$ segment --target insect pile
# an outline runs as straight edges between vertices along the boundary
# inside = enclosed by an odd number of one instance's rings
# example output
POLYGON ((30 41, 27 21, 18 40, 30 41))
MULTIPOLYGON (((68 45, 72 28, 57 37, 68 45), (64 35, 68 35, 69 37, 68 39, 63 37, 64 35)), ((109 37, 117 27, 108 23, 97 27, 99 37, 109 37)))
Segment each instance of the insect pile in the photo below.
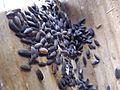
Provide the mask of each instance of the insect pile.
MULTIPOLYGON (((95 33, 93 29, 92 28, 88 28, 84 25, 86 20, 84 19, 86 18, 80 19, 78 23, 73 24, 65 12, 61 11, 59 6, 57 5, 57 1, 53 0, 54 1, 50 0, 39 6, 35 4, 31 6, 30 6, 25 10, 18 9, 7 12, 7 14, 6 15, 9 21, 9 25, 10 29, 14 32, 16 36, 20 38, 21 42, 28 44, 30 46, 27 48, 23 48, 18 51, 19 56, 27 57, 29 62, 25 64, 20 66, 20 69, 24 71, 31 71, 32 65, 32 64, 36 64, 40 67, 44 67, 48 65, 56 65, 56 67, 61 66, 61 76, 60 80, 57 81, 58 85, 58 87, 62 90, 66 90, 68 86, 73 88, 77 86, 77 90, 97 90, 96 86, 92 85, 89 81, 89 79, 84 79, 83 72, 84 71, 80 68, 76 70, 78 74, 76 78, 71 61, 73 61, 77 64, 80 60, 79 57, 81 57, 85 67, 87 66, 87 60, 91 58, 91 51, 89 50, 93 50, 100 46, 99 42, 93 37, 95 37, 95 33), (44 62, 37 60, 38 56, 39 57, 46 57, 48 61, 44 62), (84 46, 86 46, 90 49, 85 50, 84 46)), ((44 77, 45 78, 40 70, 36 70, 36 74, 39 80, 44 80, 44 77)), ((92 63, 93 67, 94 66, 100 62, 100 58, 96 55, 94 55, 94 59, 92 63)))

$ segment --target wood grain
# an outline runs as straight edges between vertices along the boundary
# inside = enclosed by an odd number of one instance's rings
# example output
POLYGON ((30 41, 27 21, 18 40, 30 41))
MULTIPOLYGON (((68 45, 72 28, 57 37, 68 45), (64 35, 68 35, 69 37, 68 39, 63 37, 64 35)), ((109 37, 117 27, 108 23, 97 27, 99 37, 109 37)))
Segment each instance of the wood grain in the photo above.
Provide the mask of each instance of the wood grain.
MULTIPOLYGON (((88 65, 87 68, 84 68, 84 72, 85 78, 89 78, 92 83, 98 86, 98 90, 106 90, 107 85, 110 85, 111 89, 112 90, 120 90, 120 81, 115 78, 114 72, 116 67, 120 65, 120 54, 119 56, 120 50, 120 16, 120 0, 65 0, 61 0, 65 9, 64 11, 66 11, 68 15, 74 23, 78 21, 79 19, 84 17, 87 19, 86 26, 94 28, 96 35, 97 40, 101 43, 101 47, 94 51, 93 52, 93 53, 97 53, 101 58, 100 64, 93 68, 91 65, 91 61, 88 61, 88 65), (101 25, 100 29, 95 28, 99 25, 101 25)), ((19 70, 19 66, 23 63, 27 62, 26 58, 23 58, 18 55, 17 52, 20 48, 26 47, 26 45, 22 44, 20 41, 9 28, 7 24, 9 22, 8 21, 5 16, 5 13, 1 13, 0 16, 0 21, 1 19, 0 26, 0 81, 2 81, 3 85, 4 86, 0 88, 2 90, 50 90, 59 90, 56 84, 56 79, 53 75, 51 71, 51 68, 47 67, 40 68, 43 73, 44 71, 44 74, 46 78, 41 82, 39 82, 35 74, 35 70, 36 71, 38 67, 34 65, 31 72, 23 72, 19 70)))
MULTIPOLYGON (((39 82, 35 73, 35 72, 38 68, 36 65, 32 66, 32 68, 31 72, 24 72, 19 69, 19 66, 22 64, 27 63, 27 58, 20 57, 17 52, 21 48, 26 47, 26 45, 21 43, 20 41, 9 28, 8 25, 8 21, 5 15, 5 13, 1 13, 0 16, 1 21, 0 24, 0 73, 0 80, 2 81, 3 85, 1 88, 1 90, 35 90, 59 90, 55 79, 53 75, 50 71, 48 66, 40 68, 43 73, 45 77, 45 79, 43 81, 39 82)), ((45 58, 39 58, 42 61, 47 59, 45 58)))

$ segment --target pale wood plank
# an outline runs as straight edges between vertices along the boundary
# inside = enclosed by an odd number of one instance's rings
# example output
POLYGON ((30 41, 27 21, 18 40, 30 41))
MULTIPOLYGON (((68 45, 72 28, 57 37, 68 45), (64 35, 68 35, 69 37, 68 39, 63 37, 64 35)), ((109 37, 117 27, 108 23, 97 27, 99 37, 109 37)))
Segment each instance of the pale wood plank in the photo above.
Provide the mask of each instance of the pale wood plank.
MULTIPOLYGON (((106 88, 108 84, 111 86, 111 90, 119 90, 120 88, 120 81, 115 79, 114 71, 117 66, 120 66, 120 59, 119 61, 120 54, 119 56, 120 48, 119 36, 120 34, 120 18, 119 20, 120 12, 120 4, 119 6, 120 0, 65 0, 64 3, 66 10, 64 11, 66 11, 73 22, 78 22, 79 18, 86 17, 87 21, 86 25, 94 28, 96 33, 96 37, 100 42, 102 46, 100 48, 93 52, 97 53, 101 58, 101 62, 94 69, 91 65, 91 61, 88 61, 88 65, 86 69, 85 67, 84 70, 85 78, 90 78, 90 81, 94 84, 98 85, 98 90, 106 90, 106 88), (97 29, 94 27, 100 24, 102 24, 102 28, 97 29), (106 12, 112 8, 114 7, 114 9, 110 11, 110 12, 106 14, 106 12)), ((40 90, 51 90, 58 90, 58 88, 56 84, 56 80, 52 74, 51 75, 51 70, 48 69, 48 67, 42 68, 40 68, 44 73, 46 77, 45 81, 39 82, 35 74, 35 72, 38 67, 34 66, 33 67, 32 71, 28 73, 22 72, 18 69, 21 64, 26 62, 26 59, 21 57, 17 54, 17 51, 24 46, 14 34, 14 33, 10 31, 7 24, 8 22, 6 18, 4 13, 2 13, 1 15, 0 13, 0 18, 4 18, 0 23, 0 73, 0 80, 2 80, 4 85, 5 86, 1 88, 4 90, 35 90, 33 89, 40 90), (49 83, 48 81, 47 83, 48 79, 50 80, 49 83)))

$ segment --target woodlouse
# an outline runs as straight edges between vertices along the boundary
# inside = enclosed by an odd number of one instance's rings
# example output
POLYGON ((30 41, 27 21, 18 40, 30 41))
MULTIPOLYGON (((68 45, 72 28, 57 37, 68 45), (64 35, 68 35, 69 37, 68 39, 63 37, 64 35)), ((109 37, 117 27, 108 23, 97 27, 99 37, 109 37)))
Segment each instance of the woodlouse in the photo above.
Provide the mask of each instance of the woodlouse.
POLYGON ((100 43, 96 40, 94 40, 95 45, 99 47, 100 47, 100 43))
POLYGON ((38 64, 41 68, 42 67, 46 66, 46 63, 42 62, 38 62, 40 63, 38 64))
POLYGON ((83 58, 82 58, 84 66, 86 67, 87 63, 87 61, 85 57, 83 55, 83 58))
POLYGON ((17 27, 21 28, 22 26, 22 24, 20 18, 18 16, 14 16, 13 21, 16 25, 17 27))
POLYGON ((23 64, 25 65, 21 65, 20 68, 21 70, 26 71, 31 71, 31 66, 28 64, 23 64))
MULTIPOLYGON (((88 45, 90 49, 96 49, 96 46, 100 46, 99 42, 92 38, 96 35, 95 34, 94 30, 92 28, 86 29, 88 28, 84 25, 85 23, 85 18, 82 19, 77 23, 72 24, 71 20, 67 17, 66 13, 59 11, 59 9, 55 3, 53 2, 47 2, 48 6, 44 5, 40 8, 35 4, 31 6, 28 6, 28 11, 21 11, 17 10, 12 12, 15 12, 10 14, 7 16, 11 15, 9 23, 9 27, 16 33, 16 36, 20 37, 22 42, 23 42, 30 45, 30 53, 24 50, 25 51, 19 52, 21 56, 25 56, 30 58, 28 62, 29 65, 36 64, 37 64, 41 67, 48 65, 54 64, 58 65, 62 64, 62 76, 58 84, 59 88, 63 90, 66 90, 67 85, 73 87, 77 84, 76 83, 73 71, 73 67, 71 63, 71 59, 75 60, 76 64, 80 64, 77 62, 79 61, 77 57, 81 55, 83 53, 85 44, 87 44, 88 45), (44 62, 40 62, 36 60, 38 56, 46 56, 48 60, 49 61, 44 62), (64 57, 68 58, 66 59, 62 58, 64 57)), ((78 76, 79 82, 83 83, 78 85, 78 90, 96 90, 96 88, 91 84, 90 84, 88 80, 83 80, 83 71, 79 71, 79 68, 78 71, 78 76)), ((100 60, 96 55, 95 57, 95 61, 91 64, 95 65, 101 61, 98 60, 100 60)), ((87 59, 90 59, 91 55, 91 51, 85 51, 87 59)), ((86 67, 87 63, 87 62, 85 57, 83 55, 83 62, 86 67)), ((39 79, 40 80, 44 80, 40 77, 43 75, 37 75, 39 79)), ((36 74, 40 72, 41 74, 40 70, 36 71, 36 74)), ((26 69, 23 65, 22 69, 23 67, 26 69)))
POLYGON ((16 26, 14 22, 12 21, 14 20, 10 20, 9 23, 9 25, 10 29, 14 31, 15 32, 19 32, 20 30, 20 28, 16 26))
POLYGON ((120 68, 118 66, 115 70, 115 75, 118 80, 120 77, 120 68))
POLYGON ((39 68, 36 72, 36 74, 38 78, 40 81, 44 79, 44 76, 41 70, 39 68))
POLYGON ((31 53, 30 50, 23 48, 24 49, 20 49, 18 52, 19 55, 26 57, 31 57, 31 53))
POLYGON ((45 48, 40 48, 39 51, 41 54, 48 54, 48 50, 45 48))

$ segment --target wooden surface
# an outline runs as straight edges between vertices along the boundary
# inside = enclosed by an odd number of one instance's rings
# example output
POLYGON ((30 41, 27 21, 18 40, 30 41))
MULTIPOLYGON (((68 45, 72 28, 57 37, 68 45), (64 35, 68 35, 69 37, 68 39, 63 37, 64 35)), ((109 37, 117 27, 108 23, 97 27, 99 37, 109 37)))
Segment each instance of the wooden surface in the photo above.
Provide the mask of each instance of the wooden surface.
MULTIPOLYGON (((22 64, 27 63, 27 58, 23 58, 18 55, 17 51, 21 48, 26 47, 26 45, 21 43, 20 41, 9 28, 8 25, 8 21, 5 15, 5 13, 1 13, 0 16, 1 21, 0 24, 0 90, 59 90, 57 86, 56 81, 53 75, 51 69, 47 66, 39 69, 43 72, 45 78, 44 79, 43 81, 39 82, 37 77, 35 73, 35 72, 38 68, 37 65, 33 65, 32 68, 31 72, 24 72, 19 69, 19 66, 22 64)), ((41 58, 38 60, 44 61, 47 59, 45 58, 41 58)))
MULTIPOLYGON (((101 62, 97 66, 93 68, 90 63, 91 63, 91 61, 87 61, 89 62, 87 68, 84 68, 84 74, 86 78, 89 78, 92 83, 98 86, 98 90, 106 90, 107 85, 110 85, 111 89, 112 90, 120 90, 120 81, 115 78, 114 72, 116 67, 120 65, 120 54, 119 56, 120 50, 120 4, 120 0, 64 0, 64 4, 66 11, 73 22, 78 22, 79 18, 86 17, 87 21, 86 26, 91 27, 95 29, 96 35, 97 40, 101 43, 101 47, 94 51, 92 51, 98 54, 101 58, 101 62), (99 25, 103 25, 98 29, 96 29, 97 25, 98 27, 99 25)), ((1 13, 0 16, 0 67, 0 87, 1 85, 0 90, 58 90, 58 88, 56 84, 56 81, 51 71, 48 67, 40 68, 44 74, 46 78, 41 82, 39 82, 35 74, 35 72, 38 67, 34 66, 33 67, 31 72, 23 72, 19 70, 19 66, 24 63, 27 62, 25 58, 20 57, 17 53, 17 51, 21 48, 26 47, 26 45, 21 43, 20 41, 9 28, 7 24, 8 22, 5 16, 5 13, 1 13)))
POLYGON ((98 86, 98 90, 106 90, 107 85, 110 85, 111 89, 112 90, 120 90, 120 80, 117 80, 115 77, 114 72, 116 67, 119 66, 120 66, 120 0, 60 0, 65 2, 64 3, 66 11, 73 22, 77 22, 79 19, 80 18, 84 17, 87 19, 87 23, 86 25, 94 28, 96 33, 96 37, 101 44, 101 48, 97 49, 95 52, 101 57, 101 61, 94 69, 94 70, 89 68, 89 69, 87 72, 88 76, 86 77, 90 77, 92 80, 92 82, 97 84, 98 86), (98 29, 95 28, 100 25, 100 24, 103 26, 98 29), (95 72, 95 78, 92 74, 92 72, 95 72))

